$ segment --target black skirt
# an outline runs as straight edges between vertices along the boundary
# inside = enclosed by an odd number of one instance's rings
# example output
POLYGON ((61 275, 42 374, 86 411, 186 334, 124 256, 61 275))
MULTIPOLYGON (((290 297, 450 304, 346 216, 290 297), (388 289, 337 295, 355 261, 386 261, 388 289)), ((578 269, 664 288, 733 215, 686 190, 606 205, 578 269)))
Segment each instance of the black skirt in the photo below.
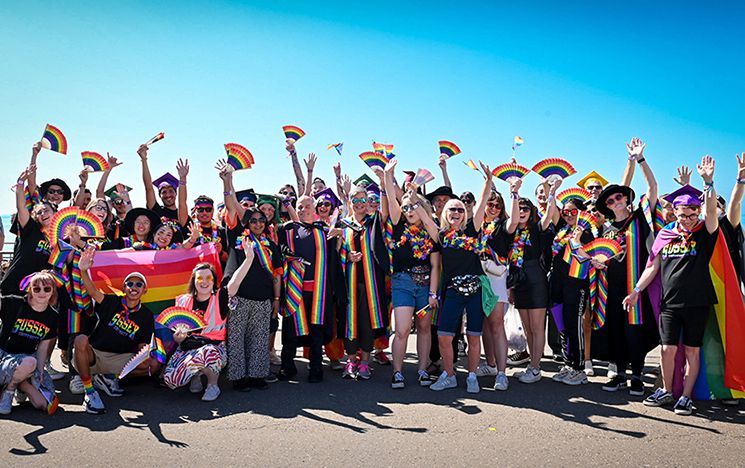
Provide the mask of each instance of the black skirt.
POLYGON ((548 308, 549 292, 547 274, 541 266, 539 259, 525 261, 522 267, 524 274, 522 279, 513 289, 515 307, 519 309, 548 308))

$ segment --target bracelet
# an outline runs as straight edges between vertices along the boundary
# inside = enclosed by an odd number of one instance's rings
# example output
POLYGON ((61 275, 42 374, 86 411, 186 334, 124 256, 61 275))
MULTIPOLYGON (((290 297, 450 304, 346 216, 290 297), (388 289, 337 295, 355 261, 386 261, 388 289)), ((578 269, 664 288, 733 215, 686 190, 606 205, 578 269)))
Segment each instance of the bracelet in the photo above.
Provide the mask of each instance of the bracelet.
POLYGON ((519 199, 519 195, 518 192, 511 192, 510 194, 510 198, 514 200, 515 200, 519 199))
POLYGON ((437 292, 433 292, 431 290, 428 294, 429 297, 433 299, 439 299, 437 292))
POLYGON ((234 192, 230 191, 226 191, 228 192, 223 192, 223 195, 225 196, 229 196, 234 192))
POLYGON ((640 164, 644 162, 645 162, 646 159, 643 157, 638 159, 637 158, 637 163, 640 164))
POLYGON ((274 297, 273 300, 275 301, 279 301, 280 299, 280 297, 274 297))
POLYGON ((181 185, 186 186, 187 184, 187 182, 185 181, 181 182, 183 181, 179 181, 179 185, 181 185))
POLYGON ((382 195, 386 195, 386 191, 382 189, 380 191, 381 196, 382 195))
POLYGON ((84 184, 79 184, 78 188, 79 187, 80 188, 84 188, 87 186, 84 184))
POLYGON ((738 178, 737 180, 737 184, 745 184, 745 178, 738 178))
POLYGON ((637 286, 636 285, 633 289, 633 291, 637 293, 637 294, 641 293, 641 289, 637 286))
POLYGON ((713 180, 710 182, 708 182, 704 181, 704 186, 708 188, 713 188, 714 184, 713 180))
POLYGON ((17 185, 18 186, 22 186, 24 185, 24 181, 20 179, 19 180, 18 178, 16 186, 17 185))
POLYGON ((554 194, 550 194, 547 198, 547 201, 551 201, 555 200, 555 196, 554 194))

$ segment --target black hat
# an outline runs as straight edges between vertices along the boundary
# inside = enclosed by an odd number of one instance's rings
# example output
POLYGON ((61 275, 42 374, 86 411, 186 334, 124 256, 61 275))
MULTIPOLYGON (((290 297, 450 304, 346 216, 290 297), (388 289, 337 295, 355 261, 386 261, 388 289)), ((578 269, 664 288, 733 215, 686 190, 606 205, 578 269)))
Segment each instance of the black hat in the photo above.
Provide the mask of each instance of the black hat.
POLYGON ((613 211, 607 207, 606 202, 609 196, 619 193, 627 196, 629 204, 633 203, 635 196, 634 192, 630 187, 612 184, 604 188, 604 189, 600 194, 595 204, 595 209, 605 216, 607 218, 612 219, 614 216, 613 211))
POLYGON ((70 189, 68 185, 62 180, 58 178, 54 178, 44 182, 40 186, 40 190, 42 199, 46 197, 47 192, 50 186, 55 185, 61 187, 64 192, 63 197, 63 201, 71 200, 72 194, 70 189))
POLYGON ((141 215, 145 216, 150 220, 151 228, 151 233, 154 233, 157 226, 161 224, 161 219, 157 216, 155 212, 145 208, 132 208, 127 214, 124 221, 127 231, 134 234, 134 223, 137 217, 141 215))
POLYGON ((447 186, 442 186, 431 192, 425 195, 425 197, 430 203, 434 203, 433 202, 434 197, 442 195, 445 195, 452 199, 459 199, 459 197, 454 194, 451 187, 447 186))
POLYGON ((239 203, 244 199, 256 203, 256 202, 258 198, 254 191, 255 190, 251 188, 251 189, 242 190, 236 192, 236 197, 239 203))

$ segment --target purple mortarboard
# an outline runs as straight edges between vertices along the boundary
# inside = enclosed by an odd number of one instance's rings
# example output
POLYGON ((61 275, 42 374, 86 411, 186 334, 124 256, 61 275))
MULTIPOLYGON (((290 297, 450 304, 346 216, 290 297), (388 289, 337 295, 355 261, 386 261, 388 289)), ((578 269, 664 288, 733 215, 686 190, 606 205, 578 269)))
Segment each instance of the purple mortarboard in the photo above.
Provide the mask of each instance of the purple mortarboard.
POLYGON ((174 190, 178 188, 179 184, 179 180, 167 171, 165 174, 153 181, 153 185, 157 188, 159 192, 166 186, 171 186, 174 190))
POLYGON ((256 203, 258 198, 253 189, 249 189, 243 190, 236 192, 236 197, 239 203, 245 200, 251 202, 256 203))
POLYGON ((704 193, 690 185, 686 185, 663 197, 664 199, 672 204, 673 208, 682 205, 700 206, 702 204, 700 196, 704 193))
POLYGON ((314 195, 316 202, 321 200, 325 200, 330 202, 333 208, 341 206, 341 201, 336 195, 331 188, 327 188, 320 191, 314 195))
POLYGON ((379 199, 381 193, 380 188, 377 184, 373 182, 365 188, 367 192, 368 196, 376 195, 379 199))

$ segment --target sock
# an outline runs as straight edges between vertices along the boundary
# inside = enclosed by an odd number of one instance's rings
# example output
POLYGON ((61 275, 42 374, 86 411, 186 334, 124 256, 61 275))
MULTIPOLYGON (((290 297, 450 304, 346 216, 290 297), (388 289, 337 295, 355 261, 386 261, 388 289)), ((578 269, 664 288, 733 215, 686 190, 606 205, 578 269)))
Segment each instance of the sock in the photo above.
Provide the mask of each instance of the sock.
POLYGON ((476 376, 475 372, 469 372, 468 376, 469 380, 470 378, 474 378, 475 380, 476 376))
POLYGON ((85 394, 89 395, 95 392, 95 390, 93 386, 91 377, 90 376, 84 377, 81 375, 81 380, 83 384, 85 390, 85 394))

